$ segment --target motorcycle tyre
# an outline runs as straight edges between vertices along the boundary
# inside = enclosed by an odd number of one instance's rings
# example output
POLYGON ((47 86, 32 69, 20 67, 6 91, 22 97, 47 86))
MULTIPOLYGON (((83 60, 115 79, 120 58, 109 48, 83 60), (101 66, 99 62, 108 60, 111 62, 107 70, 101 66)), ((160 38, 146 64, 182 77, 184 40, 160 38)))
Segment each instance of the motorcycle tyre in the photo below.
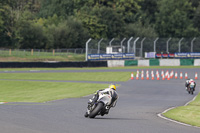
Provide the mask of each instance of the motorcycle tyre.
POLYGON ((87 117, 89 116, 87 112, 86 112, 84 116, 87 117))
POLYGON ((193 89, 191 89, 190 94, 194 95, 193 94, 193 89))
POLYGON ((95 118, 96 115, 101 111, 103 107, 103 103, 99 102, 101 103, 98 103, 98 104, 94 110, 89 114, 89 118, 95 118))

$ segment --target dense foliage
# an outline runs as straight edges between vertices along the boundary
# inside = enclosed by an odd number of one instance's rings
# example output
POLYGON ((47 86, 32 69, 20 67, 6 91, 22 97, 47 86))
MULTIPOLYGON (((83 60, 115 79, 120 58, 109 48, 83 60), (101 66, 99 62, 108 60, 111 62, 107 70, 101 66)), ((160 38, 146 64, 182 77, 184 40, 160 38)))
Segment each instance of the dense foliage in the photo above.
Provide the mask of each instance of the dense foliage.
POLYGON ((188 38, 197 37, 200 35, 200 4, 199 0, 121 0, 0 0, 0 48, 44 48, 48 49, 57 48, 83 48, 87 39, 91 37, 95 39, 106 38, 127 38, 132 36, 147 37, 170 37, 179 38, 184 37, 188 38))

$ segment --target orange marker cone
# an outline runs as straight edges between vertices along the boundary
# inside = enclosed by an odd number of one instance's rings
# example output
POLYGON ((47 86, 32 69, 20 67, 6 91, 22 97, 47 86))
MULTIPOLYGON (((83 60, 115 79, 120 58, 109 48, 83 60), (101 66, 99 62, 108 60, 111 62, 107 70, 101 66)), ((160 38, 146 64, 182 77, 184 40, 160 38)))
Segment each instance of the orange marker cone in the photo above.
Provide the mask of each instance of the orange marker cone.
POLYGON ((162 75, 162 80, 165 80, 165 75, 162 75))
POLYGON ((182 71, 180 74, 180 79, 184 78, 183 77, 182 71))
POLYGON ((175 79, 177 79, 178 78, 177 71, 175 74, 175 79))
POLYGON ((149 79, 149 73, 147 73, 146 78, 148 81, 149 79))
POLYGON ((159 72, 157 75, 157 80, 160 80, 159 76, 159 72))
POLYGON ((139 74, 139 70, 137 70, 137 74, 139 74))
POLYGON ((164 73, 163 69, 161 72, 161 76, 163 77, 164 73))
POLYGON ((198 79, 198 76, 196 71, 195 75, 195 79, 198 79))
POLYGON ((185 75, 185 79, 188 79, 188 76, 186 71, 185 75))
POLYGON ((165 78, 168 78, 169 73, 170 72, 166 71, 165 76, 165 78))
POLYGON ((154 80, 154 74, 152 74, 152 80, 154 80))
POLYGON ((144 80, 144 74, 142 72, 141 77, 141 79, 144 80))
POLYGON ((168 74, 167 80, 170 80, 170 75, 168 74))
POLYGON ((136 80, 140 79, 139 78, 139 73, 137 73, 136 76, 136 80))
POLYGON ((133 80, 134 79, 134 75, 132 71, 131 76, 131 80, 133 80))

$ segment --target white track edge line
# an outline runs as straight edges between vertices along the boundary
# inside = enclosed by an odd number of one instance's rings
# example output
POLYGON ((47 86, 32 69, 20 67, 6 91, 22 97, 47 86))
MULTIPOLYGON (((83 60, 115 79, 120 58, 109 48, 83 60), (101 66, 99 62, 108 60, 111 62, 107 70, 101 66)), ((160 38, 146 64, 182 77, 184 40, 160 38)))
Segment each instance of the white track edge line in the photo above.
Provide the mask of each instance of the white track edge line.
MULTIPOLYGON (((162 115, 162 114, 167 112, 177 107, 172 107, 167 109, 161 113, 157 114, 157 116, 161 118, 175 123, 185 126, 199 128, 200 130, 200 127, 195 126, 191 125, 181 122, 168 118, 162 115)), ((194 101, 197 96, 195 96, 191 101, 187 102, 184 106, 187 106, 190 102, 194 101)))

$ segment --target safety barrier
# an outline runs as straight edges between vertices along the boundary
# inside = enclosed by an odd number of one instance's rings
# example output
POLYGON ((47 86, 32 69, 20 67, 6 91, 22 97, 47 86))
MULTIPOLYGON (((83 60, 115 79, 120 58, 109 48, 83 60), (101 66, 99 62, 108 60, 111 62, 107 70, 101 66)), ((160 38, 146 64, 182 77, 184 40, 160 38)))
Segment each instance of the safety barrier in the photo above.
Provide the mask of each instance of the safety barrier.
POLYGON ((50 68, 67 67, 107 67, 108 65, 107 66, 107 61, 96 61, 92 62, 88 61, 89 62, 0 62, 0 68, 34 68, 32 67, 39 68, 50 68))
POLYGON ((200 66, 200 59, 150 59, 148 60, 131 60, 125 61, 124 67, 125 66, 200 66))

